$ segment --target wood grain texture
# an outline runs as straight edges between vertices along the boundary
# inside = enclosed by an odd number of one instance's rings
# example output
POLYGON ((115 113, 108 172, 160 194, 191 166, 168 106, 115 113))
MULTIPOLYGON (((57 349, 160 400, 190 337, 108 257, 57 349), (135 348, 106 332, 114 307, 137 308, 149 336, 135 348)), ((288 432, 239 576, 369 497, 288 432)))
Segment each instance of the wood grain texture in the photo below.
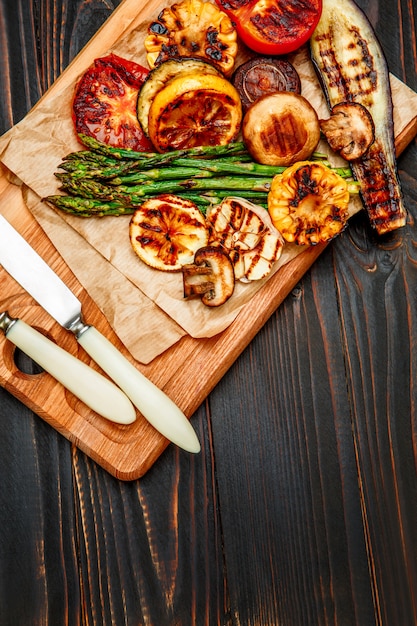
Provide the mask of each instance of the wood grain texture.
MULTIPOLYGON (((192 415, 230 366, 317 258, 325 246, 321 245, 309 248, 277 271, 242 310, 237 318, 225 331, 207 339, 194 339, 187 335, 146 366, 135 364, 146 376, 171 397, 188 416, 192 415)), ((130 480, 143 476, 167 445, 167 441, 156 433, 143 418, 138 418, 134 424, 125 428, 100 419, 69 394, 50 376, 45 375, 34 380, 22 377, 13 362, 11 345, 4 336, 0 336, 0 349, 4 355, 0 376, 0 383, 71 441, 118 479, 130 480)), ((0 196, 0 210, 51 265, 80 298, 85 320, 98 327, 122 352, 126 351, 96 306, 63 264, 26 206, 19 187, 10 183, 0 196)), ((150 15, 155 14, 160 10, 160 0, 155 0, 152 6, 141 4, 140 9, 135 1, 125 1, 112 18, 84 48, 67 70, 63 72, 44 96, 49 102, 67 86, 71 86, 93 59, 102 54, 123 35, 127 34, 150 15)), ((68 345, 68 333, 55 324, 39 307, 35 308, 30 298, 12 298, 20 290, 5 272, 0 272, 0 291, 7 296, 1 308, 9 308, 10 315, 20 317, 52 334, 58 344, 68 345)), ((397 153, 404 149, 417 133, 417 95, 399 81, 393 83, 393 97, 395 108, 397 153)), ((19 134, 8 136, 6 141, 19 141, 19 134)), ((72 337, 72 352, 77 344, 72 337)), ((36 120, 30 114, 26 120, 36 120)), ((57 132, 54 125, 49 132, 57 132)))
MULTIPOLYGON (((411 223, 397 236, 376 241, 368 231, 366 220, 360 215, 345 234, 329 246, 256 336, 192 418, 204 447, 197 458, 169 447, 143 479, 126 484, 110 476, 4 390, 0 390, 2 437, 0 443, 0 625, 181 626, 195 625, 248 626, 413 626, 416 622, 416 551, 414 534, 417 520, 416 475, 416 295, 415 220, 417 215, 416 146, 414 142, 398 161, 411 223)), ((68 62, 78 45, 118 3, 92 1, 12 3, 0 1, 3 61, 0 72, 2 132, 25 113, 68 62), (75 18, 90 10, 87 26, 75 18), (37 54, 22 54, 24 46, 37 54)), ((360 0, 382 39, 393 72, 416 90, 415 9, 410 1, 360 0)))

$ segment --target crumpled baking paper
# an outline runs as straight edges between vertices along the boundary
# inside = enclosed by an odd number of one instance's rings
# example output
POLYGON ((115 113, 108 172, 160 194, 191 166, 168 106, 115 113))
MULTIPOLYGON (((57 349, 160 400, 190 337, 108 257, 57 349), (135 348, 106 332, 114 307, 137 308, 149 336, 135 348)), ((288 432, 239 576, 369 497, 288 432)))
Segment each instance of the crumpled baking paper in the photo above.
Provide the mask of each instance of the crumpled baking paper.
MULTIPOLYGON (((54 175, 64 156, 73 151, 82 149, 75 134, 71 114, 71 105, 75 81, 50 91, 27 116, 0 139, 0 160, 23 183, 27 205, 78 279, 104 313, 115 331, 135 358, 142 363, 147 363, 170 347, 186 334, 194 338, 211 337, 223 331, 235 320, 241 310, 267 279, 248 284, 238 283, 231 299, 224 305, 215 309, 204 306, 200 300, 184 301, 181 273, 162 272, 149 267, 140 261, 131 248, 128 231, 130 216, 95 218, 74 217, 60 212, 41 200, 46 196, 59 193, 59 182, 54 175)), ((328 117, 328 109, 306 50, 301 50, 290 59, 299 72, 303 95, 313 104, 321 118, 328 117)), ((119 39, 111 50, 102 50, 96 57, 113 52, 147 66, 142 44, 149 19, 119 39)), ((301 247, 286 245, 280 260, 275 266, 273 272, 303 251, 301 247)), ((356 198, 351 202, 351 215, 361 209, 360 199, 356 198)), ((398 109, 396 127, 401 130, 403 123, 398 109)), ((88 68, 80 66, 78 76, 88 68)), ((243 57, 237 60, 236 66, 245 61, 243 57)))

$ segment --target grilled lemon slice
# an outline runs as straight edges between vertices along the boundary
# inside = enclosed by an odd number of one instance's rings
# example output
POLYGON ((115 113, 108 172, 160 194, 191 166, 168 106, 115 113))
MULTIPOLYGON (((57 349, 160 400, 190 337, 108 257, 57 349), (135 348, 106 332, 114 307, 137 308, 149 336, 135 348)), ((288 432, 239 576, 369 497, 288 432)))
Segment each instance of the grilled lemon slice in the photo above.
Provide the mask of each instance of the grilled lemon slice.
POLYGON ((170 80, 192 73, 211 74, 221 75, 221 73, 212 65, 200 59, 184 57, 180 59, 170 59, 162 63, 150 71, 140 90, 137 105, 137 116, 144 132, 148 135, 148 120, 149 110, 152 102, 158 92, 167 85, 170 80))
POLYGON ((312 245, 330 240, 341 232, 346 227, 348 216, 349 193, 347 181, 326 166, 318 162, 303 161, 289 167, 281 174, 277 175, 273 178, 268 196, 268 210, 274 225, 281 233, 287 242, 303 245, 312 245))
POLYGON ((160 153, 172 149, 182 149, 205 145, 226 145, 236 138, 239 132, 242 119, 242 108, 239 94, 235 88, 228 80, 221 76, 196 72, 169 81, 155 96, 150 106, 148 118, 148 133, 153 144, 160 153))
POLYGON ((164 194, 148 200, 137 208, 130 221, 129 232, 131 244, 138 257, 148 265, 156 269, 167 271, 175 271, 180 270, 182 266, 193 261, 196 250, 206 245, 208 240, 208 231, 205 223, 205 219, 195 204, 172 194, 164 194))
POLYGON ((150 68, 153 68, 169 58, 188 57, 200 57, 217 66, 225 75, 229 75, 233 70, 238 47, 236 30, 230 18, 213 3, 199 0, 183 0, 163 9, 156 20, 150 24, 144 43, 150 68))

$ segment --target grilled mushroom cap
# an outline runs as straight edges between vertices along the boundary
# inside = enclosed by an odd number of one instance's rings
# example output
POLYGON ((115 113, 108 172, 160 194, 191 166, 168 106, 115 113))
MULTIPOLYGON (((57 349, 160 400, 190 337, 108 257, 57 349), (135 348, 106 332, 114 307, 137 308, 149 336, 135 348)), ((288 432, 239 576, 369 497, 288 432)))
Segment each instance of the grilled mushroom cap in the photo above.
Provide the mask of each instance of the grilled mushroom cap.
POLYGON ((205 306, 214 307, 224 304, 233 294, 235 282, 234 271, 232 263, 227 253, 223 251, 220 247, 212 246, 206 246, 196 251, 193 264, 188 264, 182 267, 183 279, 184 297, 189 298, 195 296, 199 296, 205 306))
POLYGON ((331 148, 345 159, 349 161, 362 157, 373 142, 375 137, 375 131, 373 119, 367 108, 357 102, 343 102, 333 106, 330 118, 326 120, 320 120, 320 127, 328 142, 331 148))
POLYGON ((307 158, 313 153, 320 139, 320 128, 319 119, 315 110, 312 106, 302 95, 292 92, 277 92, 260 97, 249 107, 244 117, 242 127, 243 139, 248 150, 254 159, 260 163, 270 165, 287 166, 307 158))

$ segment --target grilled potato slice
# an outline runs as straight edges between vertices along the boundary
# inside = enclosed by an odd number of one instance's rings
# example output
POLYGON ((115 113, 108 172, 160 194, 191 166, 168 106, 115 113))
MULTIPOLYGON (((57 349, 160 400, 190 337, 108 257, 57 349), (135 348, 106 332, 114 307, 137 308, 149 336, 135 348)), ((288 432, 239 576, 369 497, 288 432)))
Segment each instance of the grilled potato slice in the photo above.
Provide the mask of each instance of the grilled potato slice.
POLYGON ((137 208, 130 221, 129 234, 132 247, 139 258, 148 265, 156 269, 167 271, 178 271, 184 265, 192 262, 196 251, 208 243, 208 232, 204 217, 194 203, 171 194, 164 194, 143 202, 141 206, 137 208))
POLYGON ((157 93, 168 84, 170 80, 193 73, 210 74, 221 75, 221 72, 212 65, 200 59, 184 57, 180 59, 169 59, 151 70, 140 90, 137 105, 137 116, 142 128, 146 135, 149 133, 148 124, 149 111, 152 103, 157 93))
POLYGON ((231 20, 224 12, 211 2, 199 0, 183 0, 162 10, 157 19, 150 24, 144 43, 150 68, 153 68, 169 58, 187 57, 199 57, 212 63, 217 67, 227 76, 233 71, 237 50, 237 33, 231 20))
POLYGON ((233 263, 236 280, 244 282, 261 279, 268 275, 273 265, 280 257, 284 243, 282 236, 273 225, 267 210, 244 199, 236 197, 227 197, 220 204, 209 208, 206 215, 207 223, 210 230, 210 241, 212 245, 217 244, 227 251, 233 263))
POLYGON ((277 175, 273 178, 268 196, 268 210, 273 223, 287 242, 302 245, 313 245, 330 240, 340 233, 346 226, 348 217, 349 192, 347 181, 322 163, 305 161, 297 163, 288 168, 281 174, 277 175))

